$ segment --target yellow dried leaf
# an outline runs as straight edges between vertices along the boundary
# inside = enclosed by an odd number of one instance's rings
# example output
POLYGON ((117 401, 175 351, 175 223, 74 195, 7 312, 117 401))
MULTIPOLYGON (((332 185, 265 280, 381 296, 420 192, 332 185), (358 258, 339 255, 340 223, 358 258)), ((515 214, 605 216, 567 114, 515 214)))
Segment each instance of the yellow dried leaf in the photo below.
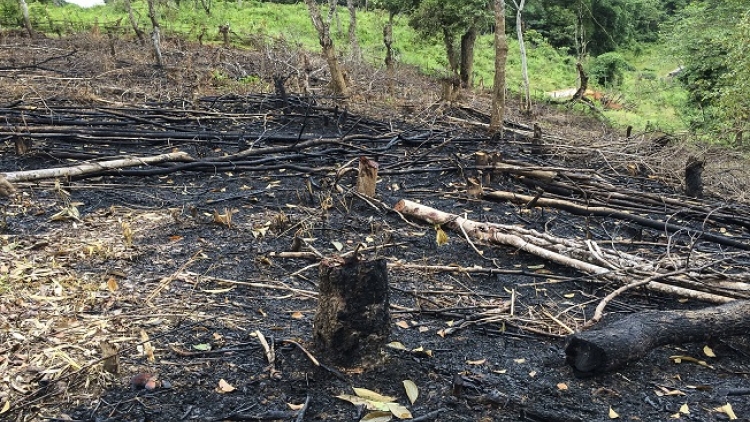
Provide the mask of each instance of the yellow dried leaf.
POLYGON ((564 294, 562 295, 566 298, 571 298, 575 297, 575 293, 566 293, 568 294, 564 294))
POLYGON ((485 363, 487 359, 485 358, 481 359, 475 360, 468 360, 467 359, 466 364, 471 365, 481 365, 485 363))
POLYGON ((410 328, 410 324, 406 321, 405 320, 401 320, 396 323, 396 325, 399 327, 403 329, 407 329, 410 328))
POLYGON ((409 398, 411 404, 415 403, 419 395, 418 387, 416 385, 412 380, 403 380, 403 384, 408 398, 409 398))
POLYGON ((408 409, 404 406, 394 402, 386 403, 389 411, 395 416, 400 419, 411 419, 412 415, 408 409))
POLYGON ((8 400, 7 399, 3 406, 1 410, 0 408, 0 414, 6 413, 10 408, 10 401, 8 400))
POLYGON ((711 348, 707 345, 705 347, 704 345, 703 351, 704 355, 708 357, 715 358, 716 356, 711 348))
POLYGON ((518 364, 522 364, 526 362, 526 359, 524 358, 517 358, 519 359, 514 359, 514 362, 518 364))
POLYGON ((534 377, 537 375, 537 371, 531 371, 529 374, 529 376, 533 378, 534 377))
POLYGON ((223 379, 220 379, 218 386, 216 390, 218 393, 223 394, 233 392, 236 388, 231 385, 223 379))
POLYGON ((362 388, 353 387, 355 394, 360 397, 373 401, 382 402, 382 403, 393 402, 396 400, 394 397, 386 396, 380 394, 374 391, 368 389, 362 388))
POLYGON ((609 410, 608 415, 610 419, 617 419, 619 418, 619 414, 610 406, 609 410))
POLYGON ((107 281, 107 287, 109 291, 113 292, 117 290, 118 290, 118 285, 116 280, 112 277, 110 277, 107 281))
POLYGON ((342 243, 337 241, 332 241, 331 243, 335 248, 336 250, 340 252, 343 248, 344 247, 342 243))
POLYGON ((290 409, 291 410, 299 410, 303 408, 304 408, 304 402, 303 404, 299 404, 287 403, 287 405, 290 409))
POLYGON ((449 239, 448 235, 445 232, 439 225, 435 225, 436 235, 436 242, 439 247, 448 243, 449 239))
POLYGON ((387 347, 392 348, 398 350, 407 350, 405 346, 401 343, 396 341, 392 342, 391 342, 386 345, 387 347))
POLYGON ((728 403, 724 405, 714 409, 716 411, 721 412, 726 414, 730 420, 734 420, 738 419, 736 415, 733 411, 731 404, 728 403))
POLYGON ((680 407, 679 412, 680 413, 687 415, 691 414, 690 413, 689 408, 687 403, 685 403, 680 407))
POLYGON ((557 388, 562 391, 568 390, 568 387, 566 383, 565 383, 562 382, 557 384, 557 388))
POLYGON ((304 316, 301 312, 297 311, 296 311, 292 313, 291 316, 294 319, 303 319, 304 317, 304 316))
POLYGON ((386 422, 390 421, 393 417, 392 413, 387 411, 376 411, 366 414, 359 422, 386 422))

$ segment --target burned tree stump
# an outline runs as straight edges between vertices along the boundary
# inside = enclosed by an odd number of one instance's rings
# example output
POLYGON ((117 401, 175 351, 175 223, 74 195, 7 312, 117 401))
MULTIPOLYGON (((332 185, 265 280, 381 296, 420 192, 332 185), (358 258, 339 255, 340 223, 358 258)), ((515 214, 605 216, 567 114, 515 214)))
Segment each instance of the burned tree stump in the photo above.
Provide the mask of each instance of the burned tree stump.
POLYGON ((706 341, 715 336, 725 337, 750 333, 750 300, 742 300, 694 311, 661 311, 636 313, 608 324, 603 327, 570 335, 565 350, 567 363, 572 366, 575 375, 579 377, 595 376, 618 369, 627 363, 645 357, 652 349, 664 345, 706 341))
POLYGON ((313 335, 316 347, 334 362, 341 365, 351 365, 377 355, 380 349, 387 341, 390 331, 389 292, 386 261, 382 259, 371 261, 362 261, 350 258, 345 260, 326 259, 321 262, 318 306, 315 314, 313 335))
POLYGON ((702 198, 703 194, 703 187, 702 174, 704 167, 704 161, 692 156, 688 158, 685 170, 685 192, 687 196, 698 198, 702 198))
POLYGON ((357 181, 357 192, 371 198, 375 197, 378 170, 379 166, 378 163, 362 155, 359 160, 359 173, 357 181))
POLYGON ((536 123, 534 123, 533 130, 533 136, 531 142, 531 153, 534 155, 543 155, 547 152, 544 146, 544 141, 542 137, 542 130, 540 126, 536 123))

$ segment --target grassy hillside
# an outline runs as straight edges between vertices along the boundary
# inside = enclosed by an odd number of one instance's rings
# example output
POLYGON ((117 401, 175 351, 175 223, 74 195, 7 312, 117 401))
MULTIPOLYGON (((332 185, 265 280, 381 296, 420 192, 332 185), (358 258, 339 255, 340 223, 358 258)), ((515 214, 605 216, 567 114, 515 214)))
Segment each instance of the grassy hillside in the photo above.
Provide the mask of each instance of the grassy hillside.
MULTIPOLYGON (((160 10, 163 33, 167 36, 182 36, 195 41, 202 32, 204 41, 219 43, 218 25, 229 24, 232 31, 232 42, 239 47, 253 48, 260 42, 286 41, 316 51, 320 48, 304 3, 285 5, 253 1, 229 2, 213 1, 210 15, 196 6, 197 2, 182 2, 178 5, 171 2, 160 10)), ((628 55, 628 59, 636 70, 628 72, 621 89, 607 94, 621 99, 626 109, 617 111, 607 111, 603 113, 613 125, 631 125, 637 130, 659 129, 678 130, 684 128, 674 109, 685 93, 665 77, 677 65, 660 55, 658 46, 646 46, 645 53, 628 55)), ((73 5, 61 7, 31 3, 31 12, 37 29, 60 33, 87 30, 98 24, 102 32, 109 30, 115 22, 122 18, 120 32, 131 36, 123 0, 114 0, 107 5, 86 9, 73 5)), ((551 47, 538 37, 527 41, 532 95, 539 100, 544 100, 544 92, 576 86, 575 59, 551 47)), ((436 39, 427 39, 416 33, 408 26, 404 17, 399 17, 394 28, 394 45, 399 62, 417 67, 427 74, 441 74, 446 70, 446 60, 441 42, 436 39)), ((366 60, 376 65, 382 62, 385 50, 382 41, 382 29, 388 16, 380 11, 358 12, 358 37, 366 60)), ((492 84, 494 51, 492 34, 486 34, 479 37, 476 50, 475 83, 487 87, 492 84)), ((517 42, 511 34, 509 38, 509 56, 507 64, 507 85, 511 93, 520 91, 521 81, 520 59, 517 42)), ((341 7, 332 26, 335 41, 342 54, 346 54, 347 44, 348 12, 341 7)), ((145 1, 134 1, 133 6, 142 29, 149 26, 145 1)))

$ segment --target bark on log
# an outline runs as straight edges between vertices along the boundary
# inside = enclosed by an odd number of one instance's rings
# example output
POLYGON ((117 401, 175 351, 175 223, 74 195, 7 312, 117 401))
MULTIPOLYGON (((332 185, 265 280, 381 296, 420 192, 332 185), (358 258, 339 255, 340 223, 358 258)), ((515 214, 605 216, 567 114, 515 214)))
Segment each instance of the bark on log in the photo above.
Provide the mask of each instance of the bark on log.
POLYGON ((702 174, 704 167, 704 161, 692 156, 687 159, 685 171, 685 195, 695 198, 703 198, 703 185, 702 174))
POLYGON ((368 197, 375 198, 378 169, 379 167, 378 163, 361 155, 359 162, 359 172, 357 180, 357 192, 368 197))
POLYGON ((318 306, 314 319, 314 328, 313 335, 316 346, 334 363, 347 366, 375 358, 388 339, 390 331, 389 292, 386 261, 382 259, 371 261, 360 261, 354 257, 343 260, 324 259, 320 265, 320 281, 318 306))
POLYGON ((183 161, 191 158, 186 152, 177 152, 147 157, 135 157, 123 159, 107 161, 85 163, 77 166, 13 172, 4 173, 0 173, 0 176, 4 176, 8 182, 13 182, 37 180, 49 178, 76 176, 100 171, 158 163, 168 161, 183 161))
POLYGON ((694 311, 662 311, 635 313, 596 329, 570 335, 565 350, 567 363, 572 366, 574 373, 577 377, 591 377, 615 370, 630 362, 646 356, 652 349, 664 345, 706 341, 715 336, 725 337, 750 333, 750 301, 742 300, 694 311))

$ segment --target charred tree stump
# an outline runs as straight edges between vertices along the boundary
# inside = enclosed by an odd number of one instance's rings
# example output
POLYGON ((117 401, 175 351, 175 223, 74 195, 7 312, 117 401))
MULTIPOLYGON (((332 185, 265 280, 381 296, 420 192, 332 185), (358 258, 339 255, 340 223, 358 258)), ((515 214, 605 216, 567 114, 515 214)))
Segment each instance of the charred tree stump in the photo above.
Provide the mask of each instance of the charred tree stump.
POLYGON ((702 198, 703 194, 703 187, 702 174, 704 167, 704 161, 692 156, 688 158, 685 170, 685 191, 686 195, 695 198, 702 198))
POLYGON ((313 337, 317 348, 326 354, 333 362, 343 365, 352 365, 371 356, 376 356, 381 347, 385 345, 390 333, 389 292, 386 261, 382 259, 371 261, 362 261, 350 258, 346 260, 323 259, 320 266, 320 280, 318 305, 314 319, 313 337))
POLYGON ((16 137, 14 141, 14 147, 16 155, 24 155, 30 152, 32 148, 33 144, 32 138, 22 137, 16 137))
POLYGON ((375 197, 377 177, 379 167, 378 163, 362 155, 359 160, 359 172, 357 180, 357 192, 371 198, 375 197))
POLYGON ((477 172, 478 177, 482 184, 487 185, 491 184, 491 173, 489 167, 488 169, 490 156, 485 152, 479 151, 475 153, 475 165, 479 168, 477 172))
POLYGON ((542 136, 542 130, 540 126, 535 123, 533 127, 533 136, 531 142, 531 153, 534 155, 544 155, 545 151, 544 142, 542 136))
POLYGON ((662 311, 635 313, 596 329, 570 335, 565 350, 567 363, 572 366, 574 373, 577 377, 591 377, 615 370, 630 362, 646 356, 652 349, 664 345, 706 341, 715 336, 725 337, 750 333, 750 300, 743 300, 695 311, 662 311))

